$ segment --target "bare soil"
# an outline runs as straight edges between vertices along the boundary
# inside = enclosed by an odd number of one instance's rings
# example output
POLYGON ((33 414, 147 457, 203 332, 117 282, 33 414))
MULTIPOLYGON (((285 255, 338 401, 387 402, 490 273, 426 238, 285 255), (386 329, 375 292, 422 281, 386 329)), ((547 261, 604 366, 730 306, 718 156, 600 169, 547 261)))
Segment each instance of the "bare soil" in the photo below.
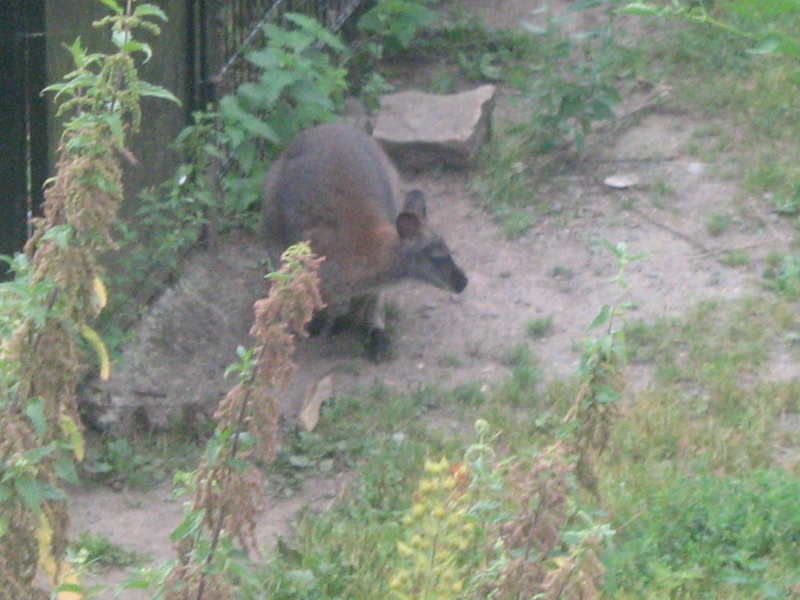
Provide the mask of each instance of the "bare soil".
MULTIPOLYGON (((405 178, 407 185, 423 189, 429 200, 429 217, 448 243, 471 282, 458 297, 410 282, 392 289, 388 297, 396 307, 393 360, 377 365, 365 361, 359 341, 349 334, 301 341, 297 357, 299 368, 284 403, 283 412, 292 418, 308 388, 328 374, 334 379, 334 393, 379 382, 396 390, 413 390, 424 384, 451 385, 477 381, 487 390, 508 376, 508 349, 528 343, 549 377, 567 376, 576 370, 580 342, 601 306, 621 299, 634 303, 630 318, 647 320, 683 311, 704 298, 732 298, 758 290, 766 253, 786 249, 795 232, 790 226, 771 215, 763 199, 747 197, 736 181, 736 162, 722 154, 715 164, 705 164, 687 153, 691 143, 703 145, 705 138, 694 135, 707 123, 690 113, 666 109, 668 101, 640 114, 625 127, 593 136, 587 153, 547 185, 548 197, 537 200, 535 226, 523 236, 509 240, 470 190, 469 172, 439 172, 405 178), (599 241, 626 242, 631 253, 647 255, 628 269, 630 288, 623 292, 611 280, 617 272, 613 257, 599 241), (526 331, 529 322, 552 315, 553 325, 544 338, 533 340, 526 331), (640 184, 620 191, 602 184, 606 177, 623 174, 636 176, 640 184), (729 250, 741 250, 751 258, 748 266, 728 266, 720 261, 729 250), (711 215, 728 215, 732 224, 716 236, 706 226, 711 215)), ((163 298, 143 322, 141 334, 146 349, 127 357, 139 374, 135 384, 144 402, 170 404, 183 389, 201 406, 220 398, 229 384, 220 377, 239 343, 246 345, 253 303, 264 286, 258 261, 263 255, 261 240, 238 234, 223 239, 218 258, 201 252, 188 261, 178 285, 163 298)), ((167 485, 146 492, 118 491, 94 486, 71 493, 72 530, 99 533, 126 547, 151 554, 155 561, 173 558, 168 535, 181 518, 182 504, 171 500, 167 485)), ((290 518, 301 506, 327 507, 342 490, 345 473, 306 481, 302 493, 289 499, 272 499, 263 517, 262 538, 268 547, 278 533, 287 533, 290 518)), ((503 25, 512 25, 529 16, 538 3, 531 0, 482 3, 475 9, 503 25)), ((121 573, 102 573, 102 581, 118 581, 121 573)), ((127 600, 146 597, 129 591, 120 597, 127 600)), ((629 98, 621 113, 642 98, 629 98)))

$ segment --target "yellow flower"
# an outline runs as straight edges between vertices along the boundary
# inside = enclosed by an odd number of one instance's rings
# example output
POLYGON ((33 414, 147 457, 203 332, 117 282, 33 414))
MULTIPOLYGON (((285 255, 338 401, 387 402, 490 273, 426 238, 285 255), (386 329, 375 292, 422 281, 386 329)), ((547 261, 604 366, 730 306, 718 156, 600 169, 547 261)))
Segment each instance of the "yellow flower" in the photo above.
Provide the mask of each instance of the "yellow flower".
POLYGON ((409 545, 402 542, 397 542, 397 549, 399 554, 404 557, 411 557, 414 553, 414 549, 409 545))
POLYGON ((424 467, 425 472, 435 475, 447 471, 449 467, 449 463, 446 458, 443 457, 439 462, 428 459, 425 460, 424 467))

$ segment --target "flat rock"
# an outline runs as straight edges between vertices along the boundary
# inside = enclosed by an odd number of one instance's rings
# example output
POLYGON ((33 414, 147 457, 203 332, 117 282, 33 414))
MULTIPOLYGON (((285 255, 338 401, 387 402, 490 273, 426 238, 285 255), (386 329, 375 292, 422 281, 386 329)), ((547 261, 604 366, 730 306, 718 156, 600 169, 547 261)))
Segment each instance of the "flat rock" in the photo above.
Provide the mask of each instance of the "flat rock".
POLYGON ((444 165, 459 168, 466 168, 473 165, 479 148, 489 133, 489 121, 496 89, 494 85, 485 85, 473 90, 447 95, 430 94, 417 91, 406 91, 383 96, 373 135, 388 152, 399 168, 406 170, 420 170, 433 165, 444 165))
POLYGON ((119 435, 133 435, 151 430, 163 430, 201 425, 211 418, 220 401, 236 381, 224 378, 225 368, 237 360, 236 349, 239 345, 249 346, 254 343, 248 334, 253 321, 253 303, 267 292, 263 268, 259 263, 266 255, 265 245, 255 236, 237 232, 221 237, 218 256, 199 249, 185 260, 176 284, 165 292, 150 306, 137 327, 135 340, 127 344, 107 383, 97 383, 83 393, 81 403, 84 419, 93 427, 119 435))

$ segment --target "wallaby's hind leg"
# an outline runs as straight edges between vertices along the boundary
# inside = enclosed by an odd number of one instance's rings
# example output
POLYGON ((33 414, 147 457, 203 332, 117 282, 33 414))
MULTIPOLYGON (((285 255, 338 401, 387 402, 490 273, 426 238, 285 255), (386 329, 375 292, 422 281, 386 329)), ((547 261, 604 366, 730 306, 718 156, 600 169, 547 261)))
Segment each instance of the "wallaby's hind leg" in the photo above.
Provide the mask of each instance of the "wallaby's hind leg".
POLYGON ((313 318, 312 323, 318 325, 316 331, 309 330, 313 335, 325 331, 333 336, 347 329, 358 329, 367 335, 366 348, 367 358, 374 362, 381 362, 387 359, 389 354, 390 338, 386 330, 385 319, 385 308, 382 294, 376 293, 361 296, 354 298, 344 307, 340 307, 331 314, 330 306, 326 314, 320 313, 313 318))
POLYGON ((389 358, 390 341, 390 337, 386 329, 385 320, 385 308, 383 295, 380 293, 362 297, 364 316, 364 323, 366 326, 368 338, 367 345, 367 355, 369 359, 374 362, 383 362, 389 358))
POLYGON ((313 337, 319 336, 324 332, 329 329, 330 321, 328 309, 326 308, 314 313, 309 323, 307 324, 306 329, 309 335, 313 337))
POLYGON ((330 306, 316 313, 307 327, 309 334, 313 336, 322 335, 335 335, 349 329, 358 329, 367 335, 366 352, 368 359, 374 362, 381 362, 387 360, 389 356, 390 338, 385 326, 385 308, 383 295, 378 293, 359 296, 351 300, 345 305, 330 306))

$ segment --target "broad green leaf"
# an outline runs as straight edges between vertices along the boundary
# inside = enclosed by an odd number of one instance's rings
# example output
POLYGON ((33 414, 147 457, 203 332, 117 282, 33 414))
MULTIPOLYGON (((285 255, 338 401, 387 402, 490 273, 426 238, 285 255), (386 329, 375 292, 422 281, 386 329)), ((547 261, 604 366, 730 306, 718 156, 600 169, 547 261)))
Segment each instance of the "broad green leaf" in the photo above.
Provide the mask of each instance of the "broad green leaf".
POLYGON ((41 493, 40 482, 33 477, 28 475, 20 475, 14 479, 12 483, 17 494, 22 500, 25 505, 32 510, 37 512, 40 510, 41 498, 41 493))
POLYGON ((139 4, 134 10, 133 15, 137 17, 154 16, 165 22, 168 22, 168 17, 164 11, 156 5, 152 4, 139 4))
POLYGON ((171 533, 170 538, 173 542, 183 539, 197 531, 202 525, 204 518, 204 511, 200 510, 197 510, 185 516, 183 520, 171 533))
POLYGON ((318 40, 334 50, 341 52, 347 50, 340 38, 321 25, 314 19, 305 15, 294 13, 286 13, 285 18, 299 26, 306 31, 312 33, 318 40))
POLYGON ((169 91, 162 87, 158 86, 142 81, 140 81, 138 85, 141 96, 153 97, 168 100, 180 106, 182 105, 181 101, 169 91))
POLYGON ((123 14, 124 10, 119 4, 119 3, 114 0, 97 0, 109 8, 115 13, 119 15, 123 14))
POLYGON ((280 138, 276 134, 273 129, 261 120, 253 115, 243 110, 239 105, 235 98, 226 95, 220 102, 220 111, 224 118, 238 123, 249 132, 258 136, 265 138, 274 143, 280 143, 280 138))
POLYGON ((44 410, 44 402, 42 398, 37 398, 29 402, 24 411, 31 422, 38 436, 43 436, 46 430, 47 420, 44 410))
POLYGON ((605 324, 609 321, 613 314, 613 309, 611 305, 605 304, 607 305, 603 305, 599 313, 592 322, 589 327, 589 329, 593 329, 601 326, 605 324))
POLYGON ((74 461, 66 454, 62 453, 60 455, 54 464, 54 470, 56 475, 62 480, 71 484, 79 484, 79 478, 75 469, 74 461))
POLYGON ((128 54, 132 54, 136 52, 142 52, 145 56, 143 62, 146 63, 152 58, 152 50, 150 45, 136 40, 128 40, 119 46, 120 50, 128 54))

